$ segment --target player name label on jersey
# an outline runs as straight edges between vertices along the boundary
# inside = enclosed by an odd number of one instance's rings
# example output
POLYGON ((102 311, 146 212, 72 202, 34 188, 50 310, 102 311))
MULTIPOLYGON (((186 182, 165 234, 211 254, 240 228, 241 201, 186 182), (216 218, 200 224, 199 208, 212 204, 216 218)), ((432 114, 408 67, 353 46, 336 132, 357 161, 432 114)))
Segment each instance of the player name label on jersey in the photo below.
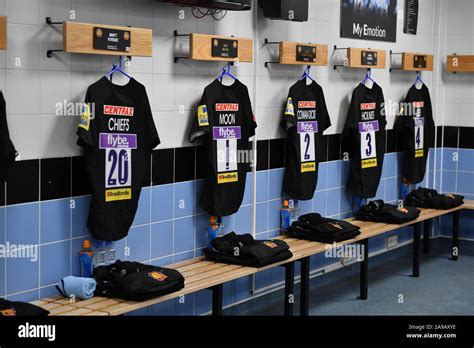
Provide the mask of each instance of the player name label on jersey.
POLYGON ((104 115, 126 116, 132 117, 134 114, 134 108, 132 107, 122 106, 108 105, 104 105, 103 110, 104 115))

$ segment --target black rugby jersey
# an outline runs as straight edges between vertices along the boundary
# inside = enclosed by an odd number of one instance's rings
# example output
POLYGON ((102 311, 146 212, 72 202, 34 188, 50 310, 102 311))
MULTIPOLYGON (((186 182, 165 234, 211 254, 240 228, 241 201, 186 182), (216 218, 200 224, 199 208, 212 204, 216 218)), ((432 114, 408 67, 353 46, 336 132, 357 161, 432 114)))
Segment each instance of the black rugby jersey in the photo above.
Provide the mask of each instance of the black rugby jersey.
POLYGON ((251 156, 249 138, 255 135, 256 124, 247 87, 238 80, 229 86, 224 85, 217 80, 213 80, 205 89, 195 117, 189 136, 190 142, 194 142, 198 137, 203 137, 206 151, 208 172, 200 200, 200 206, 209 214, 215 216, 228 216, 238 211, 242 202, 245 188, 246 175, 250 168, 251 156))
POLYGON ((283 183, 283 191, 292 198, 302 200, 307 200, 312 199, 317 184, 319 160, 324 153, 326 149, 322 149, 322 139, 323 133, 331 124, 325 101, 323 90, 320 85, 313 80, 311 84, 307 85, 305 79, 297 81, 290 89, 285 111, 281 125, 285 130, 287 134, 286 149, 286 165, 283 183))
POLYGON ((92 195, 87 226, 93 237, 99 240, 112 241, 124 238, 127 234, 135 216, 141 189, 150 173, 151 152, 160 142, 154 123, 152 114, 145 87, 133 78, 123 87, 112 83, 104 77, 88 88, 86 99, 86 106, 81 118, 78 129, 78 144, 85 149, 85 160, 87 173, 92 189, 92 195))

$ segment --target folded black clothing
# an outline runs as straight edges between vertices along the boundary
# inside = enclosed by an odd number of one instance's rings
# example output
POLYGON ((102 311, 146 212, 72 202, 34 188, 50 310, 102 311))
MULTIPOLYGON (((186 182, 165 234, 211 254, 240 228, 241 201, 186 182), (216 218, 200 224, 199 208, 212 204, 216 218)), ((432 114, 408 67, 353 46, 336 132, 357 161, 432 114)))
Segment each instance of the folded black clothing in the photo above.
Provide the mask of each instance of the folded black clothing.
POLYGON ((319 213, 309 213, 299 217, 298 221, 293 222, 289 229, 287 230, 287 234, 295 238, 303 239, 325 243, 330 243, 339 242, 354 238, 360 234, 360 228, 346 221, 327 218, 323 218, 319 213))
POLYGON ((418 189, 411 191, 409 195, 405 198, 405 205, 427 208, 438 209, 449 209, 454 208, 463 204, 464 202, 464 197, 459 195, 451 194, 439 194, 435 189, 418 188, 418 189))
POLYGON ((47 316, 50 312, 42 308, 32 304, 24 302, 14 302, 3 299, 0 298, 0 317, 5 316, 47 316))
POLYGON ((291 258, 292 254, 287 243, 281 240, 255 240, 252 235, 248 234, 238 235, 234 232, 230 232, 222 237, 217 237, 212 240, 212 248, 209 247, 204 249, 205 256, 210 260, 226 263, 235 264, 252 267, 261 267, 291 258))
POLYGON ((125 299, 135 301, 142 301, 168 294, 181 289, 184 287, 184 279, 180 272, 176 270, 151 265, 147 265, 137 262, 122 261, 118 260, 113 264, 106 266, 100 266, 94 269, 93 274, 96 280, 97 284, 95 296, 100 296, 125 299))
POLYGON ((407 222, 412 221, 418 218, 420 213, 420 210, 414 207, 407 206, 405 207, 399 207, 396 205, 386 203, 382 200, 375 200, 371 201, 366 205, 361 206, 355 217, 359 220, 390 223, 393 224, 402 224, 407 222))

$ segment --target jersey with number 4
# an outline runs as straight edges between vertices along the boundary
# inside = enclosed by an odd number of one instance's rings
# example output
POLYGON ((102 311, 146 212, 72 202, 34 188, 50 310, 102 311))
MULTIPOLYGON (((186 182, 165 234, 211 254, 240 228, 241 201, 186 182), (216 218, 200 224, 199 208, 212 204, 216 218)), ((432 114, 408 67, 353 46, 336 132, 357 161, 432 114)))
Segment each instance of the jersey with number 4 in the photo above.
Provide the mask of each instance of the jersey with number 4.
POLYGON ((152 149, 158 145, 160 141, 154 123, 145 87, 132 78, 125 86, 113 85, 105 76, 88 88, 85 105, 78 127, 78 144, 85 149, 84 153, 88 178, 92 187, 92 197, 89 212, 88 227, 93 237, 99 240, 112 241, 122 239, 127 235, 136 213, 138 202, 142 187, 149 176, 152 149))
POLYGON ((203 137, 207 155, 207 162, 208 172, 200 200, 200 206, 212 216, 228 216, 238 211, 242 202, 245 188, 246 176, 250 168, 250 162, 253 158, 249 138, 255 135, 256 123, 253 114, 247 87, 237 79, 230 87, 222 84, 217 80, 215 80, 205 88, 189 137, 190 142, 194 142, 198 137, 203 137))
POLYGON ((308 200, 312 198, 317 185, 319 159, 324 152, 323 145, 323 133, 331 124, 325 101, 323 90, 320 85, 313 80, 311 84, 307 85, 305 80, 298 80, 290 89, 283 118, 281 125, 285 130, 287 134, 286 149, 286 165, 283 183, 283 191, 292 198, 302 200, 308 200))
POLYGON ((384 109, 384 99, 383 92, 380 86, 373 82, 372 88, 368 88, 365 84, 360 83, 353 92, 350 108, 343 131, 343 137, 349 137, 349 142, 351 145, 351 163, 347 186, 352 192, 363 198, 371 198, 375 196, 380 181, 386 144, 386 121, 384 109))
POLYGON ((413 85, 409 90, 404 102, 403 108, 395 123, 395 128, 400 135, 399 138, 401 143, 400 147, 405 150, 402 173, 403 177, 411 183, 416 184, 422 181, 425 175, 429 148, 434 146, 435 128, 432 112, 432 107, 431 100, 428 88, 423 84, 420 90, 413 85))

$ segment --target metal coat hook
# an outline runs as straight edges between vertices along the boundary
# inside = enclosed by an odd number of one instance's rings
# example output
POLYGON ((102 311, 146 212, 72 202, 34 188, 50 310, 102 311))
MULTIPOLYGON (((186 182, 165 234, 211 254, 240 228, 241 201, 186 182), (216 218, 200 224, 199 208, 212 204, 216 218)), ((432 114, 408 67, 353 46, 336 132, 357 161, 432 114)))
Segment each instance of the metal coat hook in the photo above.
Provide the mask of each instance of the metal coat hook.
MULTIPOLYGON (((173 35, 175 38, 178 37, 190 37, 190 34, 179 34, 178 30, 174 30, 173 35)), ((178 63, 180 59, 189 59, 189 57, 185 56, 175 56, 174 59, 174 63, 178 63)))
MULTIPOLYGON (((390 57, 392 57, 394 55, 401 55, 404 53, 394 53, 391 49, 390 51, 390 57)), ((389 70, 389 72, 392 72, 392 70, 404 70, 401 68, 396 68, 390 67, 389 70)), ((391 64, 391 60, 390 58, 390 62, 391 64)))
MULTIPOLYGON (((63 52, 63 49, 49 49, 51 50, 47 50, 46 54, 48 58, 52 58, 54 52, 63 52)), ((54 22, 51 17, 46 17, 46 19, 45 20, 47 25, 60 25, 64 23, 62 22, 54 22)))
MULTIPOLYGON (((347 50, 348 48, 349 47, 345 47, 343 48, 337 47, 337 45, 334 45, 334 51, 341 50, 347 50)), ((337 70, 337 67, 343 67, 346 65, 342 64, 337 64, 333 66, 334 70, 337 70)))

